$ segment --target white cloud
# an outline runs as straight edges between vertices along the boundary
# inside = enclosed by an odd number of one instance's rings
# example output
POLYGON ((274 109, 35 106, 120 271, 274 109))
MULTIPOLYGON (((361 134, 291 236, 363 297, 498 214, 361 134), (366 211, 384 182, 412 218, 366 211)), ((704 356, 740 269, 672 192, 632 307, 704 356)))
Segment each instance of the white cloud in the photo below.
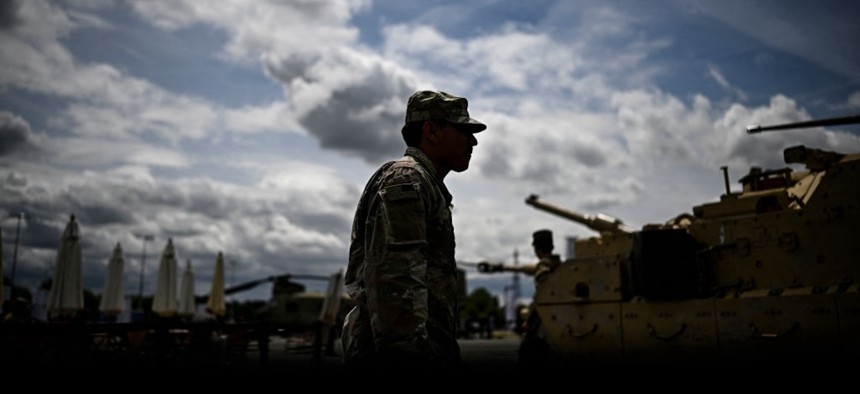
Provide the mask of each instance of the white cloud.
POLYGON ((260 132, 300 132, 301 126, 297 123, 289 105, 282 101, 277 101, 264 106, 248 106, 236 109, 226 109, 224 114, 225 128, 232 132, 247 132, 251 133, 260 132))
POLYGON ((242 62, 256 61, 260 53, 277 52, 315 53, 321 48, 330 48, 355 43, 359 31, 346 23, 354 13, 366 8, 370 4, 365 0, 307 0, 286 2, 276 1, 266 1, 248 2, 240 0, 220 1, 216 3, 210 3, 179 0, 153 2, 136 2, 132 5, 143 16, 162 28, 173 30, 187 28, 199 23, 207 23, 229 32, 229 40, 225 46, 223 54, 226 58, 242 62))
MULTIPOLYGON (((523 200, 531 192, 569 209, 614 215, 632 226, 664 221, 697 204, 717 197, 724 190, 719 167, 728 164, 735 179, 750 166, 781 167, 781 148, 798 142, 839 151, 860 149, 854 134, 799 131, 745 135, 748 123, 768 124, 810 118, 801 98, 759 92, 770 102, 740 102, 748 88, 716 61, 678 83, 688 89, 681 94, 661 85, 675 65, 687 61, 677 37, 645 29, 652 15, 632 14, 616 3, 560 2, 521 21, 456 24, 499 4, 492 2, 458 3, 441 10, 429 4, 423 17, 388 12, 372 18, 382 30, 360 33, 352 18, 374 6, 367 1, 169 1, 128 3, 150 24, 194 45, 199 34, 221 38, 211 68, 230 63, 230 76, 263 75, 280 85, 283 96, 223 107, 208 93, 179 93, 179 88, 115 63, 82 63, 73 53, 76 31, 125 32, 111 18, 111 4, 89 3, 78 11, 35 0, 23 2, 27 22, 0 32, 0 99, 21 91, 51 103, 30 119, 0 107, 3 142, 12 141, 32 155, 19 162, 19 149, 0 155, 2 209, 25 209, 43 214, 40 236, 55 238, 51 230, 63 224, 69 212, 78 212, 89 241, 101 247, 90 256, 100 264, 118 240, 130 251, 141 247, 131 232, 158 233, 151 250, 159 251, 169 237, 174 237, 180 257, 211 265, 218 250, 223 250, 241 280, 288 272, 328 274, 345 265, 352 214, 362 186, 377 165, 402 153, 401 127, 407 97, 417 88, 437 88, 468 97, 472 114, 490 127, 479 135, 471 170, 446 177, 454 197, 459 259, 510 260, 515 249, 523 261, 530 260, 529 234, 536 228, 552 228, 558 236, 593 236, 591 229, 528 207, 523 200), (708 95, 700 86, 715 80, 726 89, 726 96, 708 95), (362 35, 379 33, 382 39, 377 48, 361 43, 362 35), (29 130, 31 122, 46 130, 29 130)), ((53 259, 47 247, 30 246, 24 253, 34 266, 53 259)), ((843 95, 838 104, 860 107, 855 96, 843 95)))
POLYGON ((734 94, 737 99, 741 101, 747 101, 747 95, 740 89, 736 87, 732 86, 717 66, 711 65, 709 68, 709 75, 722 87, 727 91, 734 94))

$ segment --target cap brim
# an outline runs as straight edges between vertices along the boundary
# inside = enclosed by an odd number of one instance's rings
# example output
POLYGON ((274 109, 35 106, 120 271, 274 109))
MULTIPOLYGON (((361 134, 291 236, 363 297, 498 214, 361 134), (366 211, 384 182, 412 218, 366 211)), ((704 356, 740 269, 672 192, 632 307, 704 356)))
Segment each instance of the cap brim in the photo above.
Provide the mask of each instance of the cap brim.
MULTIPOLYGON (((486 129, 487 127, 486 125, 473 119, 469 119, 469 121, 465 123, 447 121, 472 133, 478 133, 486 129)), ((429 121, 427 120, 420 120, 412 121, 408 122, 401 127, 401 132, 405 132, 406 129, 410 123, 429 121)))
POLYGON ((486 125, 473 119, 469 119, 468 123, 455 123, 459 126, 473 133, 477 133, 483 131, 488 127, 486 125))

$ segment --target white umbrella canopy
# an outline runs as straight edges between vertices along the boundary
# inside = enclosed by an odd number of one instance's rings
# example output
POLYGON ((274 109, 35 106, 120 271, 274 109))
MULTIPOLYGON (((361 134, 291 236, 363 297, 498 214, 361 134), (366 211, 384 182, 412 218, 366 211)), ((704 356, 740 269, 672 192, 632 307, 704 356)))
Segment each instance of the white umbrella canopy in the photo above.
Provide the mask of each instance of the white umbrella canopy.
POLYGON ((56 259, 54 274, 48 302, 49 319, 63 319, 75 317, 79 311, 83 309, 82 260, 82 252, 79 227, 74 215, 72 215, 61 237, 56 259))
POLYGON ((215 269, 211 289, 207 303, 207 308, 210 313, 217 316, 224 316, 226 312, 225 299, 224 268, 223 253, 219 251, 216 260, 215 269))
POLYGON ((105 280, 99 307, 100 312, 110 316, 114 317, 122 313, 124 306, 124 285, 123 281, 124 261, 123 253, 120 243, 117 243, 109 260, 106 269, 106 273, 105 280))
POLYGON ((162 317, 172 317, 176 315, 178 311, 177 284, 177 262, 175 248, 170 238, 162 253, 157 279, 156 290, 153 298, 152 311, 162 317))
POLYGON ((195 295, 194 275, 193 273, 190 259, 186 262, 186 267, 184 271, 180 287, 179 310, 178 312, 180 316, 187 317, 193 316, 196 310, 195 295))

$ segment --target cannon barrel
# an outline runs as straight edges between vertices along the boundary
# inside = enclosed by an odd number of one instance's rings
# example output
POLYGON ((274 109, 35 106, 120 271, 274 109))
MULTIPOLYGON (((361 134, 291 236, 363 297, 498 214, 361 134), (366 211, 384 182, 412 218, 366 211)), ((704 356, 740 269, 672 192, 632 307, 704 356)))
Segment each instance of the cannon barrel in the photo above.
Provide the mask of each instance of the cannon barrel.
POLYGON ((621 220, 607 215, 601 214, 592 215, 588 214, 583 214, 558 207, 548 203, 541 201, 537 195, 532 194, 524 201, 528 204, 536 208, 562 217, 582 224, 598 232, 633 233, 633 229, 623 224, 621 220))
POLYGON ((766 126, 754 125, 747 126, 747 133, 749 134, 758 133, 763 131, 778 130, 809 127, 830 126, 853 124, 860 123, 860 114, 846 116, 805 121, 803 121, 766 126))
POLYGON ((519 266, 514 266, 508 265, 501 263, 485 262, 481 262, 477 264, 478 272, 483 273, 517 272, 519 273, 523 273, 527 275, 534 275, 535 273, 536 267, 531 265, 519 266))

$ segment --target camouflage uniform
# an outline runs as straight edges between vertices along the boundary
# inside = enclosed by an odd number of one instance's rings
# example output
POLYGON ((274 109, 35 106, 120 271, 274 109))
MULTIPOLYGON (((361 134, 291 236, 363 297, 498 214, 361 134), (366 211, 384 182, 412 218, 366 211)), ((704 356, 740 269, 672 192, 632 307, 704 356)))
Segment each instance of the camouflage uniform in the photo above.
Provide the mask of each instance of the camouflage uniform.
MULTIPOLYGON (((382 166, 368 182, 358 204, 353 224, 348 268, 345 277, 345 288, 355 305, 345 318, 342 336, 344 363, 348 366, 391 368, 444 368, 457 366, 460 362, 460 349, 457 342, 458 312, 458 288, 455 255, 455 239, 450 208, 452 197, 428 156, 418 148, 408 147, 403 157, 382 166)), ((486 126, 468 117, 465 99, 439 92, 425 92, 413 94, 407 109, 406 122, 441 119, 481 131, 486 126)))
POLYGON ((353 227, 349 264, 345 278, 346 290, 357 305, 346 317, 344 332, 344 353, 347 361, 367 362, 370 355, 379 354, 387 358, 406 359, 443 365, 458 362, 460 349, 457 343, 457 293, 454 232, 449 208, 452 198, 445 185, 435 177, 433 168, 424 154, 416 148, 407 148, 405 156, 397 161, 388 163, 368 184, 360 201, 353 227))
POLYGON ((556 254, 550 254, 554 247, 553 242, 553 236, 550 230, 543 229, 534 232, 532 244, 536 249, 541 251, 540 258, 537 264, 534 272, 535 284, 537 288, 546 278, 546 274, 550 273, 561 264, 560 256, 556 254))
POLYGON ((553 254, 553 255, 541 258, 538 262, 534 276, 535 283, 536 287, 540 286, 546 278, 546 275, 551 272, 561 264, 561 260, 559 254, 553 254))

